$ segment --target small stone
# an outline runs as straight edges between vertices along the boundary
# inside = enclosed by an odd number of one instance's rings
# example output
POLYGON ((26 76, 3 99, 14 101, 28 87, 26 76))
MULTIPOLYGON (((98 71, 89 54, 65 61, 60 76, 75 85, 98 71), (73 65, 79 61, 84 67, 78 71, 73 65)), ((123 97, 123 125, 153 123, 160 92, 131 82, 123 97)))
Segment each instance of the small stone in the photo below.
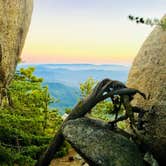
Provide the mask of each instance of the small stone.
POLYGON ((78 154, 76 154, 75 157, 76 160, 82 160, 82 157, 78 154))

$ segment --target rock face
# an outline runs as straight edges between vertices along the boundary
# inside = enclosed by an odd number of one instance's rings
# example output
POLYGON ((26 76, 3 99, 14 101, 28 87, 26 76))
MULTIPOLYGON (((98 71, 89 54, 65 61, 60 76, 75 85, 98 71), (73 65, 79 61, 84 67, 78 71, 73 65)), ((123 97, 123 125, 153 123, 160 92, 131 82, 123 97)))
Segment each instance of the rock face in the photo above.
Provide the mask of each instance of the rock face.
POLYGON ((104 166, 143 166, 143 162, 141 156, 141 155, 136 145, 131 141, 125 137, 121 135, 106 128, 102 123, 102 121, 100 125, 98 122, 97 124, 95 120, 91 120, 87 118, 78 118, 80 119, 72 120, 66 122, 63 128, 63 133, 67 141, 69 141, 74 148, 81 154, 84 159, 86 159, 89 164, 92 165, 99 166, 97 165, 104 166))
MULTIPOLYGON (((149 36, 144 43, 134 61, 128 77, 127 86, 138 89, 145 93, 147 97, 147 100, 143 100, 141 97, 137 96, 133 102, 133 105, 136 105, 150 111, 143 119, 149 121, 145 125, 145 136, 150 149, 153 153, 156 158, 160 163, 160 165, 164 165, 166 162, 166 104, 166 32, 160 27, 156 27, 149 36)), ((166 15, 163 17, 166 18, 166 15)))
POLYGON ((17 63, 23 47, 26 35, 28 31, 31 19, 32 10, 33 6, 33 0, 0 0, 0 81, 1 95, 2 93, 2 88, 4 88, 8 85, 12 78, 15 71, 16 65, 17 63))

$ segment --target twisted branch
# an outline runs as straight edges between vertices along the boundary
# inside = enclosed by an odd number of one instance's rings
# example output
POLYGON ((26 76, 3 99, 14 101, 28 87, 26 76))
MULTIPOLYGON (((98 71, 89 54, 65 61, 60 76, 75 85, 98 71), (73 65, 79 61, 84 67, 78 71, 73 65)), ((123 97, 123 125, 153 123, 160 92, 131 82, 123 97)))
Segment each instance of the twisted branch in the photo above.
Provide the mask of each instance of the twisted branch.
POLYGON ((127 96, 125 95, 129 96, 130 99, 134 94, 138 93, 144 96, 143 93, 135 89, 131 89, 126 87, 123 83, 119 81, 113 80, 106 78, 98 83, 93 90, 91 94, 82 100, 78 102, 76 106, 74 107, 69 115, 63 123, 61 127, 54 137, 51 143, 48 148, 45 152, 40 158, 36 164, 36 166, 48 166, 53 158, 55 153, 57 152, 63 143, 65 139, 62 133, 62 129, 64 125, 67 121, 83 117, 87 112, 91 111, 92 108, 98 103, 110 97, 111 99, 114 95, 127 96))

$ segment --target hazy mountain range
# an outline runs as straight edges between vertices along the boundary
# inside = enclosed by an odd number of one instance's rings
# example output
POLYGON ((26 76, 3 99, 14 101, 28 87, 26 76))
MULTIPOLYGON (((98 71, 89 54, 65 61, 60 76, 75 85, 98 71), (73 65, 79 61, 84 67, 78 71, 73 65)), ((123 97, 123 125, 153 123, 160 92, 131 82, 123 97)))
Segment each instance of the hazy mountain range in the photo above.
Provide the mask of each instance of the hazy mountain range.
POLYGON ((57 107, 62 110, 63 109, 67 107, 72 107, 76 103, 79 98, 79 84, 83 82, 88 78, 91 77, 95 79, 96 80, 101 80, 105 78, 109 78, 117 80, 124 82, 127 80, 128 70, 129 72, 129 66, 112 64, 97 65, 89 64, 25 64, 23 63, 18 65, 17 69, 21 68, 21 67, 25 68, 29 66, 32 66, 36 68, 35 73, 34 73, 36 76, 44 78, 44 85, 48 85, 51 95, 60 100, 59 102, 52 105, 52 106, 57 107))

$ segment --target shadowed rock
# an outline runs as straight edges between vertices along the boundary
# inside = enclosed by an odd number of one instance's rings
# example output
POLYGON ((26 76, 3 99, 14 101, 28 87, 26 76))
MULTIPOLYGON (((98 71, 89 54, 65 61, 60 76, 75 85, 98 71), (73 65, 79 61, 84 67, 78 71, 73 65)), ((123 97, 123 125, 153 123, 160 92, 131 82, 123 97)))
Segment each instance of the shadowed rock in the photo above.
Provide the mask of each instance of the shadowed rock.
MULTIPOLYGON (((146 40, 137 55, 134 61, 128 77, 127 86, 129 87, 138 89, 145 93, 147 97, 147 100, 143 100, 141 97, 137 96, 133 101, 133 105, 138 105, 136 106, 142 107, 147 110, 150 110, 145 115, 143 120, 148 121, 144 125, 145 134, 144 132, 144 138, 146 138, 146 142, 149 146, 149 150, 153 153, 155 157, 161 165, 165 165, 166 161, 166 103, 166 32, 161 27, 157 26, 152 32, 146 40)), ((166 14, 163 18, 166 18, 166 14)))
POLYGON ((134 143, 124 136, 123 136, 118 133, 112 131, 102 122, 94 120, 91 120, 87 118, 79 118, 81 119, 71 120, 67 122, 66 122, 63 128, 63 133, 67 141, 69 141, 71 144, 82 156, 90 165, 95 165, 95 166, 99 165, 104 166, 143 166, 143 161, 141 157, 141 155, 137 147, 134 143))
POLYGON ((5 89, 8 85, 13 77, 15 71, 16 65, 19 59, 24 43, 29 27, 31 19, 33 4, 33 0, 0 0, 0 94, 3 95, 3 88, 5 89))

